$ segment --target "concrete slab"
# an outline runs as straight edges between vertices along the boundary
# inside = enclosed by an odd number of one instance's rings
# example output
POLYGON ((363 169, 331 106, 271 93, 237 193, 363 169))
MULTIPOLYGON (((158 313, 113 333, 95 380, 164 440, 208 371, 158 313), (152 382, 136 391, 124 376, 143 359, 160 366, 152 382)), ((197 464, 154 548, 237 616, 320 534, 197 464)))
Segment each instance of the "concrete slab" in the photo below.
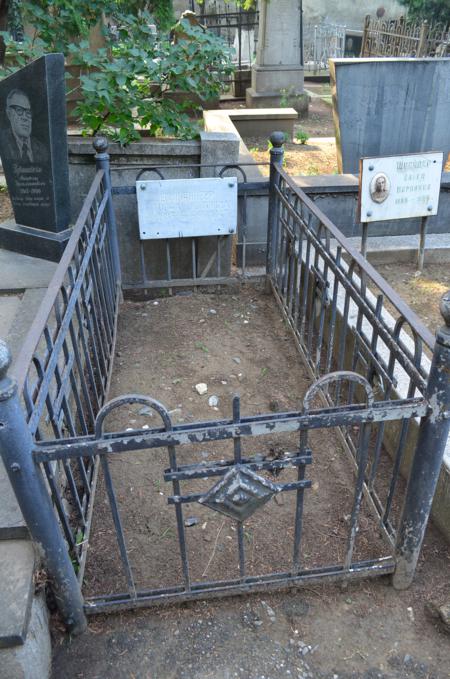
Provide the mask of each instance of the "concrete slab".
POLYGON ((27 638, 24 644, 0 650, 0 675, 6 679, 45 679, 49 676, 51 661, 51 644, 48 626, 48 614, 44 597, 42 595, 33 597, 30 620, 28 630, 27 638))
POLYGON ((0 248, 0 291, 11 291, 24 290, 28 288, 45 288, 47 287, 56 268, 57 264, 49 261, 23 255, 6 250, 0 248))
POLYGON ((0 610, 2 614, 0 618, 0 648, 23 644, 25 642, 33 595, 33 575, 35 560, 34 550, 31 542, 23 540, 10 540, 1 543, 0 556, 0 610))
MULTIPOLYGON (((375 265, 402 262, 417 262, 417 258, 419 243, 419 235, 409 235, 407 236, 373 237, 368 239, 368 245, 367 256, 370 262, 375 265)), ((445 263, 450 261, 450 234, 428 234, 426 238, 424 260, 426 264, 432 264, 445 263)), ((358 237, 352 237, 347 240, 357 249, 360 250, 361 239, 358 237)))
POLYGON ((12 489, 2 460, 0 458, 0 540, 6 540, 27 539, 29 535, 27 527, 24 521, 23 517, 12 489))
POLYGON ((6 338, 9 332, 17 313, 21 303, 21 295, 9 295, 0 297, 0 338, 6 338))
MULTIPOLYGON (((44 288, 27 289, 23 295, 20 303, 20 307, 13 320, 10 326, 8 334, 5 336, 11 351, 13 360, 13 365, 17 356, 41 302, 46 292, 46 287, 44 288)), ((0 307, 3 301, 0 298, 0 307)))

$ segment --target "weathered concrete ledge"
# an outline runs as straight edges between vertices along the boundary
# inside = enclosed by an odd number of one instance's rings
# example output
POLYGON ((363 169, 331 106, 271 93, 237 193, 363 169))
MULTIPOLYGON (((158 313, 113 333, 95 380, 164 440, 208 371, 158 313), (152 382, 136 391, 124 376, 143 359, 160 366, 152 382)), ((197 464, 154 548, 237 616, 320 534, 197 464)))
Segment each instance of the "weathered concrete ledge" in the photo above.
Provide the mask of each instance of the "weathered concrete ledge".
POLYGON ((220 117, 228 117, 238 132, 240 136, 255 136, 266 135, 268 138, 274 130, 285 132, 291 140, 293 138, 294 126, 298 119, 298 112, 292 107, 285 108, 231 109, 224 109, 212 112, 205 112, 204 116, 206 120, 209 113, 217 113, 216 120, 220 117))
POLYGON ((231 109, 223 109, 204 111, 203 116, 204 118, 205 130, 214 131, 231 132, 240 136, 255 136, 266 135, 268 138, 274 130, 285 132, 291 140, 293 138, 294 126, 298 119, 298 113, 294 108, 290 107, 285 108, 231 109))

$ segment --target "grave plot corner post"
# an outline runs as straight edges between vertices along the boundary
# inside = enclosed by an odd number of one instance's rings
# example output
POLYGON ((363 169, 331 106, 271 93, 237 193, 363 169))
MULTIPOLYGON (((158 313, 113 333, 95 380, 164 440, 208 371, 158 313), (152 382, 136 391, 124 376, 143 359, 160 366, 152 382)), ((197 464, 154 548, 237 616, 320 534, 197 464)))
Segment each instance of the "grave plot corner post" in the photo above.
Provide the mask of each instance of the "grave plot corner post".
POLYGON ((285 140, 285 134, 280 131, 271 133, 270 140, 271 144, 270 153, 270 167, 269 192, 267 242, 266 263, 266 273, 269 278, 274 274, 276 266, 276 254, 278 235, 278 199, 276 190, 280 182, 280 178, 279 169, 281 169, 283 163, 284 151, 283 145, 285 140))
POLYGON ((69 554, 67 545, 62 535, 40 467, 33 460, 33 440, 28 428, 22 408, 15 380, 7 375, 11 362, 11 355, 7 344, 0 339, 0 454, 23 516, 38 552, 42 558, 54 591, 56 602, 62 617, 69 630, 74 634, 82 633, 87 627, 81 590, 69 554))
POLYGON ((429 413, 421 419, 417 444, 411 469, 396 546, 396 568, 393 578, 393 584, 396 589, 405 589, 410 586, 413 580, 438 481, 445 450, 450 431, 450 290, 441 299, 440 309, 445 323, 436 333, 436 341, 428 381, 426 395, 429 406, 429 413))

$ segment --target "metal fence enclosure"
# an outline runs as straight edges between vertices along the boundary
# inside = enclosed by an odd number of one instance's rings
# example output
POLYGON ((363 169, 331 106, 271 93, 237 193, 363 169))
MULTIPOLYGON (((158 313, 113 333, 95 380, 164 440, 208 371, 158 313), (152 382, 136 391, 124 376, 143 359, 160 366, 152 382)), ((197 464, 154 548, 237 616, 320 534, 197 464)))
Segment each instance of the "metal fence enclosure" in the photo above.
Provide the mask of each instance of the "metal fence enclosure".
POLYGON ((365 20, 361 53, 361 57, 444 57, 450 53, 450 28, 442 24, 428 24, 428 22, 414 22, 401 17, 397 19, 378 19, 368 15, 365 20))
POLYGON ((242 416, 239 396, 232 399, 230 418, 174 424, 166 407, 153 395, 125 394, 108 402, 107 395, 113 360, 120 289, 120 275, 106 144, 96 140, 98 170, 71 239, 23 349, 18 367, 17 384, 7 376, 9 357, 4 344, 0 344, 0 451, 33 540, 40 544, 64 620, 73 631, 81 631, 86 625, 85 614, 288 587, 326 580, 347 580, 393 573, 396 587, 408 587, 413 577, 436 486, 450 424, 450 294, 441 306, 446 323, 435 339, 399 297, 282 169, 283 133, 272 134, 266 282, 276 299, 312 379, 300 410, 242 416), (131 460, 138 450, 149 456, 156 448, 166 452, 167 466, 160 479, 171 486, 166 509, 174 515, 178 553, 169 556, 179 559, 181 580, 153 588, 136 580, 110 463, 119 453, 131 460), (336 432, 344 447, 354 483, 343 556, 328 555, 326 565, 306 566, 302 547, 305 493, 311 488, 310 469, 315 456, 312 433, 318 430, 336 432), (237 571, 218 581, 193 577, 186 545, 185 510, 193 504, 225 516, 234 524, 237 571), (246 521, 276 496, 293 493, 292 540, 288 567, 255 574, 249 571, 245 533, 246 521), (83 580, 90 537, 97 474, 102 473, 105 491, 126 588, 122 591, 99 591, 83 597, 83 580), (105 419, 118 408, 135 404, 150 408, 159 423, 151 428, 106 432, 105 419), (383 548, 369 559, 358 559, 355 550, 363 501, 370 509, 383 538, 383 548), (288 432, 296 434, 297 446, 269 460, 259 454, 264 435, 276 436, 288 432), (185 457, 186 447, 230 442, 225 456, 192 464, 185 457), (406 491, 401 488, 400 475, 413 426, 420 421, 419 436, 406 491), (424 351, 434 354, 429 376, 424 367, 424 351), (393 326, 384 311, 388 305, 397 316, 393 326), (200 493, 193 485, 200 478, 209 488, 200 493), (252 440, 252 454, 243 452, 243 441, 252 440), (400 493, 404 512, 398 511, 400 493), (266 472, 278 472, 271 480, 266 472))
POLYGON ((322 23, 323 24, 305 26, 303 42, 304 46, 304 65, 305 71, 309 71, 316 72, 328 69, 328 60, 332 58, 341 58, 345 56, 346 27, 334 24, 322 23))

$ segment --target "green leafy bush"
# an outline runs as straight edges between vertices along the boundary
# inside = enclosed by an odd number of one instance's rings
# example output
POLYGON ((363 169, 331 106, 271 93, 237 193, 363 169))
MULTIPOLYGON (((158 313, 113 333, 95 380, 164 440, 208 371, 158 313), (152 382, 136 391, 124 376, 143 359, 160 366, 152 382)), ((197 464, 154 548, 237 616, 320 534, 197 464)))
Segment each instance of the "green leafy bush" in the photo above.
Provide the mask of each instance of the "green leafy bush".
POLYGON ((295 134, 295 139, 303 145, 308 141, 309 137, 308 133, 304 130, 302 128, 298 128, 295 134))
POLYGON ((116 13, 114 19, 117 31, 105 33, 105 46, 95 51, 90 50, 88 38, 90 28, 95 25, 106 4, 102 1, 86 3, 85 13, 80 17, 74 6, 83 11, 84 2, 71 3, 67 0, 44 0, 39 4, 24 2, 24 18, 35 26, 35 34, 19 43, 6 39, 10 62, 15 65, 6 70, 5 75, 46 52, 57 51, 63 52, 71 65, 78 67, 80 72, 80 100, 74 112, 83 128, 83 134, 92 135, 101 132, 124 144, 140 138, 140 130, 144 129, 151 135, 165 134, 190 139, 198 133, 198 125, 189 117, 192 110, 200 106, 194 103, 196 97, 206 101, 217 97, 222 90, 224 76, 232 73, 231 52, 222 39, 184 21, 182 25, 185 38, 172 45, 166 36, 154 36, 150 28, 152 17, 147 11, 141 11, 136 15, 116 13), (193 100, 170 97, 176 92, 193 93, 193 100), (58 10, 49 20, 49 9, 56 5, 58 10))

